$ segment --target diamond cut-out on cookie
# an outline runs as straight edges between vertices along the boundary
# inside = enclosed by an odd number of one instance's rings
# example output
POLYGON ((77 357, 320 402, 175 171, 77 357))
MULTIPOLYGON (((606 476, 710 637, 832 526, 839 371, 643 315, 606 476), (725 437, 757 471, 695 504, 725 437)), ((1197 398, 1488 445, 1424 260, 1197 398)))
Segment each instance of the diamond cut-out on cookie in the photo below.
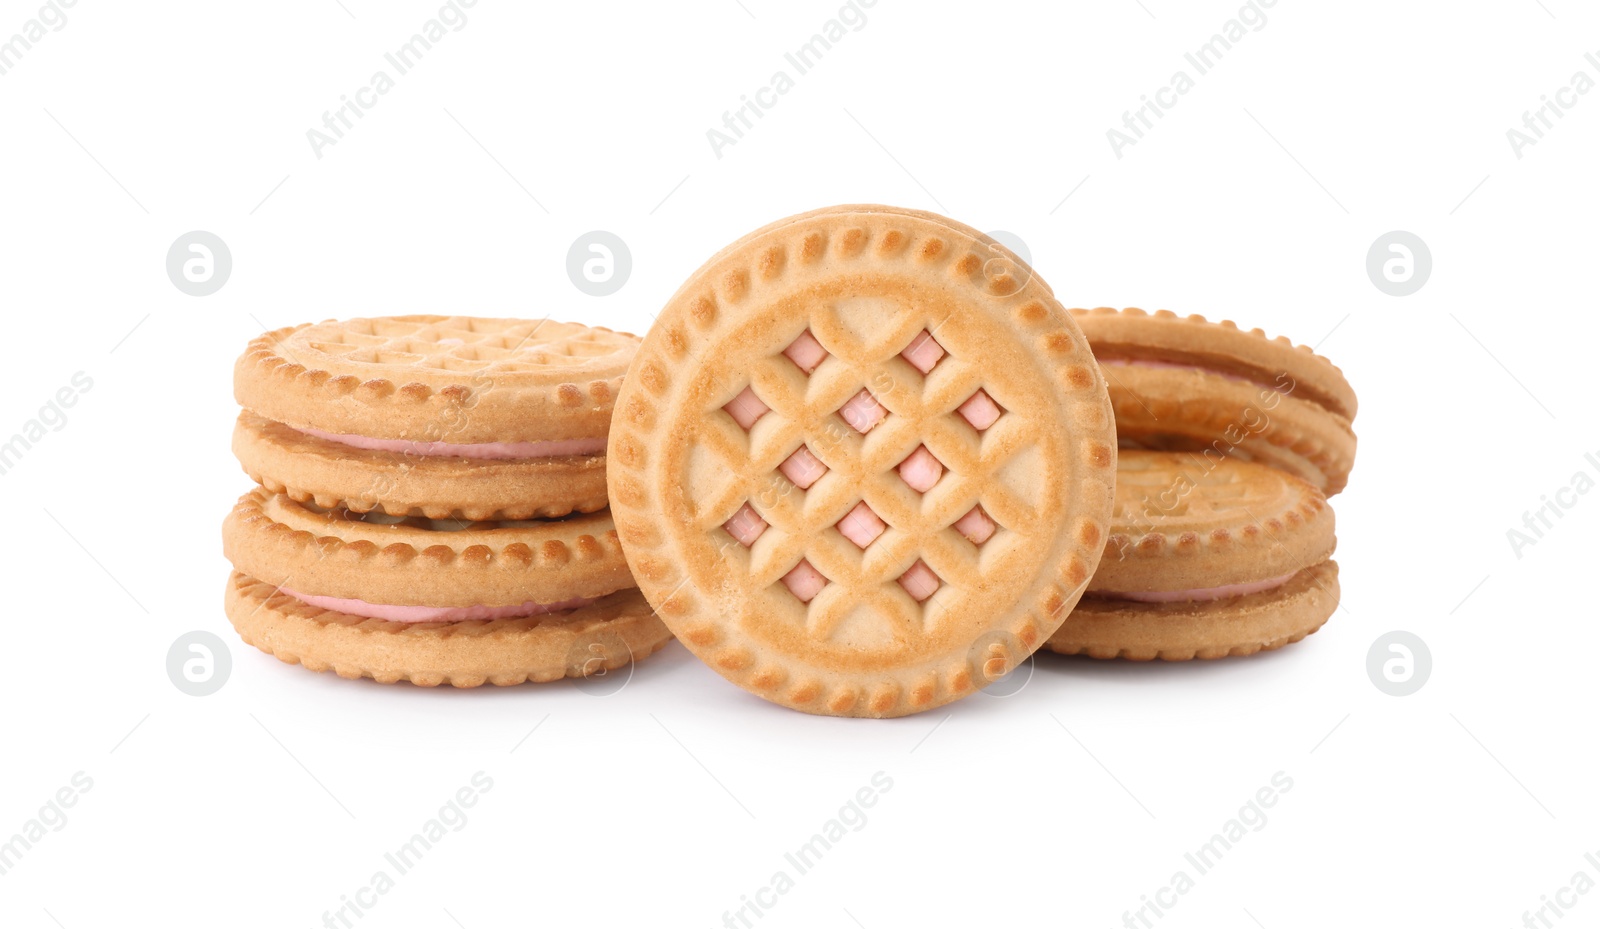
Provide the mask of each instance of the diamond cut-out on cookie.
POLYGON ((901 353, 901 356, 925 375, 929 373, 947 353, 927 330, 922 330, 901 353))
POLYGON ((759 538, 769 524, 746 502, 738 511, 723 524, 723 528, 736 540, 748 548, 759 538))
POLYGON ((750 387, 746 387, 735 398, 724 405, 723 409, 744 429, 748 431, 770 408, 758 398, 750 387))
POLYGON ((932 596, 943 584, 937 574, 919 558, 907 571, 898 578, 898 582, 913 599, 920 603, 932 596))
POLYGON ((783 577, 782 582, 793 595, 803 603, 808 603, 827 585, 828 580, 807 561, 803 559, 783 577))
POLYGON ((920 445, 912 453, 897 466, 897 471, 904 482, 919 493, 926 493, 938 483, 945 470, 941 461, 924 445, 920 445))
POLYGON ((847 515, 837 523, 836 527, 842 535, 860 548, 864 550, 886 530, 887 526, 865 502, 857 503, 847 515))
POLYGON ((980 389, 957 407, 957 413, 978 432, 982 433, 995 423, 1004 411, 984 390, 980 389))
POLYGON ((888 410, 878 402, 868 390, 863 389, 843 405, 837 412, 858 433, 865 434, 884 420, 888 414, 888 410))
POLYGON ((997 531, 997 525, 986 513, 981 506, 975 506, 952 525, 956 530, 975 545, 981 546, 985 542, 997 531))
POLYGON ((803 490, 808 489, 829 470, 806 446, 802 446, 779 465, 779 471, 792 482, 803 490))
POLYGON ((807 329, 782 352, 803 372, 808 375, 812 373, 820 363, 828 357, 828 353, 807 329))

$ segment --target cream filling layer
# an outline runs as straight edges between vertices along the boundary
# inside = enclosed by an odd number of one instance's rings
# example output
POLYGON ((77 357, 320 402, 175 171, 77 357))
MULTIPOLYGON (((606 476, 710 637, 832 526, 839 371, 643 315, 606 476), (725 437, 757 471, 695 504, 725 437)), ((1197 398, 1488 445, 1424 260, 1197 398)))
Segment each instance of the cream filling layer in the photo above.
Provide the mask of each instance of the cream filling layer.
POLYGON ((1286 583, 1298 574, 1297 570, 1281 576, 1256 581, 1213 587, 1172 591, 1094 592, 1094 596, 1099 598, 1128 600, 1140 602, 1161 603, 1196 601, 1209 601, 1242 596, 1274 589, 1286 583))
POLYGON ((582 607, 595 603, 597 598, 576 598, 555 603, 542 604, 531 601, 518 605, 498 606, 437 607, 371 603, 360 599, 331 597, 304 593, 282 586, 281 592, 314 607, 361 617, 408 623, 479 621, 520 618, 582 607))
POLYGON ((295 427, 300 432, 323 440, 358 448, 429 457, 460 457, 480 459, 518 459, 600 454, 605 451, 607 441, 605 437, 544 441, 470 443, 466 444, 379 438, 353 434, 332 433, 316 429, 295 427))

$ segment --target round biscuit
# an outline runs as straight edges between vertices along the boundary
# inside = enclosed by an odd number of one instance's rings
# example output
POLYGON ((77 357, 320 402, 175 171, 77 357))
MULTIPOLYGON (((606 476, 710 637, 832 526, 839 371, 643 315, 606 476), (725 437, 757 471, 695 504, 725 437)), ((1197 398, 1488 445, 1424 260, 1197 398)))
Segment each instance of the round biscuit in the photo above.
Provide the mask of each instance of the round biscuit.
POLYGON ((1104 546, 1116 454, 1110 407, 1098 368, 1073 320, 1031 268, 991 238, 935 214, 877 206, 844 206, 815 211, 774 223, 721 250, 680 288, 645 339, 624 383, 608 446, 608 481, 618 532, 640 588, 690 650, 730 681, 774 703, 820 715, 887 717, 923 711, 963 697, 1005 674, 1043 642, 1079 598, 1104 546), (957 412, 982 390, 1000 417, 980 430, 957 412), (874 513, 855 532, 866 544, 850 541, 834 527, 864 501, 874 513), (991 532, 976 544, 954 526, 980 506, 991 532), (863 390, 884 410, 883 419, 861 415, 863 390), (864 436, 853 423, 875 423, 864 436))

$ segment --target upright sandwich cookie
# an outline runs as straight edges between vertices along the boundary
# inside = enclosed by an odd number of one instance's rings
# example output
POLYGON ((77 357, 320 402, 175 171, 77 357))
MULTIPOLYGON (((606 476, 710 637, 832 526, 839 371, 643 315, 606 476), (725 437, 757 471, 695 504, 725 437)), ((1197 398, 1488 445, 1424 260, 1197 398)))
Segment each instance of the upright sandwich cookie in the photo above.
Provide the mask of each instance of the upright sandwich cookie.
POLYGON ((1262 465, 1209 453, 1167 453, 1123 449, 1119 457, 1114 518, 1105 553, 1082 601, 1047 644, 1053 651, 1103 658, 1186 660, 1250 654, 1298 641, 1321 627, 1338 605, 1338 565, 1329 559, 1335 545, 1333 513, 1322 493, 1302 479, 1262 465))
POLYGON ((267 489, 324 507, 438 518, 515 519, 594 511, 606 507, 605 445, 614 399, 638 340, 631 335, 571 323, 437 316, 405 316, 301 325, 269 332, 252 341, 235 366, 235 395, 243 410, 236 424, 232 448, 248 474, 267 489))
POLYGON ((1270 339, 1260 330, 1241 331, 1232 321, 1212 323, 1197 315, 1180 317, 1169 311, 1097 309, 1072 311, 1103 368, 1115 413, 1121 447, 1182 451, 1208 450, 1264 463, 1303 478, 1331 496, 1344 488, 1355 458, 1356 440, 1351 424, 1358 410, 1355 394, 1337 367, 1305 346, 1296 346, 1284 337, 1270 339))
POLYGON ((1045 641, 1077 601, 1104 548, 1116 451, 1110 408, 1095 359, 1071 317, 1026 264, 986 235, 934 214, 877 206, 844 206, 803 214, 765 227, 725 248, 685 282, 647 335, 622 390, 610 438, 608 476, 618 532, 639 587, 686 646, 729 680, 770 701, 815 714, 884 717, 916 713, 965 696, 1003 675, 1045 641))

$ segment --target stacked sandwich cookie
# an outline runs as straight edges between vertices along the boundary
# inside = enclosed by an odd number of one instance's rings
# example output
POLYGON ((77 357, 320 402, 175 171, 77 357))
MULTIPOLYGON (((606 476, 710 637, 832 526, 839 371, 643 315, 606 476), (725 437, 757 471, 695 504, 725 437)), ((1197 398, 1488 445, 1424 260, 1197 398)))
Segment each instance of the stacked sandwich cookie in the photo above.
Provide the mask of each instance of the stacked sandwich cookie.
POLYGON ((1251 654, 1298 641, 1322 626, 1338 604, 1338 565, 1329 559, 1334 547, 1334 515, 1321 492, 1299 477, 1242 459, 1123 449, 1119 456, 1114 513, 1106 550, 1079 606, 1046 645, 1053 651, 1102 658, 1186 660, 1251 654))
POLYGON ((234 566, 224 600, 229 618, 243 639, 285 661, 347 677, 465 687, 596 674, 650 654, 671 637, 633 584, 606 506, 605 450, 612 406, 638 342, 633 336, 575 324, 466 317, 407 316, 300 325, 267 333, 252 341, 235 366, 235 395, 242 407, 232 444, 245 470, 260 486, 242 496, 224 523, 224 552, 234 566))
POLYGON ((1103 658, 1184 660, 1250 654, 1296 642, 1320 628, 1339 605, 1338 566, 1330 558, 1335 545, 1333 512, 1326 499, 1344 488, 1355 458, 1355 394, 1336 365, 1303 346, 1197 316, 1103 308, 1073 311, 1104 373, 1116 419, 1119 445, 1115 512, 1103 556, 1082 602, 1046 645, 1054 651, 1103 658))
POLYGON ((1328 360, 1282 336, 1269 339, 1261 329, 1241 330, 1232 321, 1210 322, 1198 315, 1181 317, 1169 311, 1097 309, 1073 311, 1105 375, 1122 447, 1208 452, 1254 460, 1302 477, 1331 497, 1343 489, 1354 462, 1356 441, 1351 425, 1357 410, 1356 395, 1340 370, 1328 360))

